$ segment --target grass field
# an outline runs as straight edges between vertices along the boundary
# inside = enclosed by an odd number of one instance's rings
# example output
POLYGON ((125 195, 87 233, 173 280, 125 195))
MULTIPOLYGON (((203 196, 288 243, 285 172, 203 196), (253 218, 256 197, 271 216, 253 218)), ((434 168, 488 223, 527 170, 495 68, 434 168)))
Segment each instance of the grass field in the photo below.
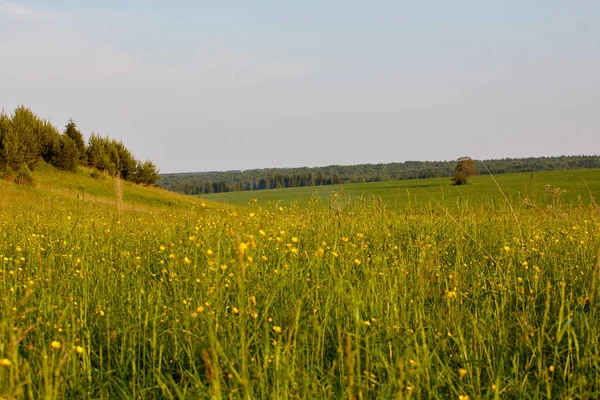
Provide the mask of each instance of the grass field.
MULTIPOLYGON (((378 182, 359 184, 348 184, 327 186, 220 193, 201 196, 205 199, 237 205, 246 205, 255 198, 263 202, 277 202, 283 205, 289 205, 296 202, 302 206, 307 205, 315 194, 328 201, 331 195, 342 192, 353 198, 381 198, 388 206, 401 210, 425 206, 436 201, 448 208, 466 202, 470 203, 506 201, 490 175, 479 175, 470 179, 471 184, 462 186, 452 186, 449 178, 378 182)), ((581 201, 590 202, 590 191, 596 199, 600 197, 600 170, 596 169, 559 171, 535 173, 502 174, 494 177, 499 185, 511 201, 518 202, 526 198, 535 202, 550 202, 553 197, 544 186, 550 185, 552 189, 559 187, 567 190, 561 197, 563 202, 574 203, 581 201)))
POLYGON ((407 205, 408 200, 395 199, 397 192, 421 205, 428 202, 419 185, 440 201, 442 180, 398 182, 402 189, 374 183, 383 200, 356 201, 362 186, 345 185, 334 198, 321 191, 322 200, 309 201, 312 191, 247 192, 260 199, 244 207, 226 205, 117 182, 111 178, 93 179, 87 169, 71 175, 45 167, 36 172, 37 187, 24 187, 0 181, 0 398, 54 399, 77 398, 187 399, 210 398, 319 399, 490 398, 600 398, 600 308, 597 303, 600 235, 600 208, 589 204, 590 196, 579 177, 584 177, 593 193, 599 193, 598 170, 537 174, 532 184, 527 174, 496 177, 513 203, 510 208, 487 177, 477 177, 465 188, 444 187, 444 201, 448 208, 407 205), (544 185, 568 189, 566 193, 551 193, 544 185), (290 196, 279 204, 273 194, 290 196), (527 194, 528 202, 519 201, 519 191, 527 194))

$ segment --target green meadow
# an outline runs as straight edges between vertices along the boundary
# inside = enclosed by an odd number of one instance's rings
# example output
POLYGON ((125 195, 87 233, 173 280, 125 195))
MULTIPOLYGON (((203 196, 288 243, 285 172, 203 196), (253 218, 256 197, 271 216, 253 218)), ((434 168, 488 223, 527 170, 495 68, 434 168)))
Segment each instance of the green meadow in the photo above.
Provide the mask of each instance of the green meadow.
POLYGON ((134 185, 81 168, 75 173, 61 172, 44 164, 33 173, 34 185, 26 186, 0 181, 0 399, 399 399, 600 398, 600 307, 597 303, 600 237, 600 210, 591 197, 600 198, 600 170, 505 175, 473 177, 469 186, 451 187, 448 179, 403 181, 332 187, 307 188, 221 194, 199 199, 134 185))
POLYGON ((355 199, 359 198, 366 199, 380 198, 387 206, 401 210, 438 203, 446 207, 452 207, 465 202, 473 203, 505 201, 504 195, 514 203, 526 199, 535 202, 551 203, 556 196, 551 193, 555 188, 567 189, 560 197, 564 203, 590 202, 590 194, 595 198, 600 197, 600 169, 583 169, 577 170, 531 173, 515 173, 492 176, 488 175, 478 175, 470 178, 468 185, 452 186, 449 178, 426 179, 378 182, 311 187, 205 194, 200 197, 208 200, 238 205, 246 205, 254 199, 267 202, 276 202, 283 205, 289 205, 296 202, 304 207, 315 195, 327 201, 332 195, 342 193, 355 199), (550 185, 551 190, 546 189, 546 185, 550 185))

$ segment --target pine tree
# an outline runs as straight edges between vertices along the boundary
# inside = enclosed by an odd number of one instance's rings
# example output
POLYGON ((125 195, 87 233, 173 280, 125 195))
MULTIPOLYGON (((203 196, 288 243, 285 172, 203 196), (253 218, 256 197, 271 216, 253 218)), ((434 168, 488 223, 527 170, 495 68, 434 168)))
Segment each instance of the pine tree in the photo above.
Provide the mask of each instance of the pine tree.
POLYGON ((159 172, 155 164, 150 161, 146 161, 144 162, 138 161, 135 177, 135 183, 146 185, 154 185, 158 181, 159 177, 159 172))
POLYGON ((103 138, 95 134, 92 134, 88 142, 87 153, 88 165, 101 171, 111 172, 116 169, 110 157, 108 146, 108 138, 103 138))
POLYGON ((126 148, 122 142, 118 142, 115 146, 116 146, 118 152, 120 164, 119 165, 119 171, 121 178, 128 181, 133 180, 136 171, 137 163, 130 151, 126 148))
POLYGON ((21 105, 15 111, 11 119, 13 136, 11 138, 13 149, 18 149, 20 155, 13 157, 19 161, 13 161, 15 164, 13 169, 18 170, 21 163, 26 163, 30 170, 33 170, 41 157, 41 145, 39 135, 37 129, 39 125, 39 118, 30 110, 21 105))
POLYGON ((87 161, 87 157, 86 148, 83 136, 77 127, 75 122, 70 118, 69 121, 65 128, 64 134, 71 138, 76 146, 78 153, 79 158, 78 163, 84 165, 87 161))
POLYGON ((67 171, 76 172, 79 160, 80 154, 76 144, 71 138, 65 134, 60 136, 59 144, 59 148, 55 156, 54 161, 54 165, 58 168, 67 171))
POLYGON ((37 128, 40 140, 41 150, 41 156, 44 161, 49 163, 53 163, 53 161, 59 148, 61 141, 61 136, 58 130, 48 121, 44 120, 39 122, 39 127, 37 128))
POLYGON ((2 111, 0 114, 0 166, 5 166, 4 143, 4 138, 7 133, 11 128, 11 122, 9 117, 2 111))
POLYGON ((2 132, 2 140, 0 146, 0 159, 2 163, 2 167, 6 169, 10 169, 14 171, 18 170, 20 166, 24 163, 24 159, 25 147, 19 136, 14 128, 12 121, 5 114, 0 117, 0 129, 2 132))

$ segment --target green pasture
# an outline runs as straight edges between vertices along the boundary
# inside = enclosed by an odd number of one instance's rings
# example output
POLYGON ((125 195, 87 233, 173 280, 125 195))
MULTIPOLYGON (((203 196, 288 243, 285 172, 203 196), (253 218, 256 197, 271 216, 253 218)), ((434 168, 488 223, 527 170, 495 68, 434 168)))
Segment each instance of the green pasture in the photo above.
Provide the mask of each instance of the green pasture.
POLYGON ((377 182, 324 186, 221 193, 202 195, 203 199, 235 205, 245 205, 257 198, 260 202, 269 202, 287 205, 294 203, 305 205, 316 195, 327 202, 332 195, 343 193, 351 198, 382 199, 387 206, 402 210, 438 203, 448 207, 459 204, 504 201, 504 194, 514 204, 526 199, 536 205, 551 205, 559 202, 571 204, 580 202, 589 203, 592 195, 595 199, 600 197, 600 169, 583 169, 578 170, 525 173, 499 174, 493 177, 489 175, 478 175, 470 179, 468 185, 453 186, 449 178, 377 182), (558 188, 562 189, 559 193, 553 191, 558 188))

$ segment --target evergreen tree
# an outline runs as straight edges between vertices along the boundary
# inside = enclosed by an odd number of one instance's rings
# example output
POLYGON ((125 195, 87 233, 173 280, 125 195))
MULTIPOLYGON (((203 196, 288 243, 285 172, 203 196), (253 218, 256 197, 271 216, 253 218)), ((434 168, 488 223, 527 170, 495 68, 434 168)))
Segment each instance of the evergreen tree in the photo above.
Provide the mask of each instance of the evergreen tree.
POLYGON ((137 163, 131 152, 126 148, 122 142, 115 143, 117 149, 119 157, 120 162, 119 167, 119 171, 121 178, 128 181, 133 180, 136 171, 137 163))
POLYGON ((2 140, 0 146, 0 158, 3 168, 17 171, 21 165, 25 160, 25 146, 13 126, 12 120, 3 114, 0 118, 0 129, 2 132, 2 140))
POLYGON ((16 157, 19 161, 15 161, 15 170, 19 170, 20 163, 26 163, 30 170, 33 170, 41 157, 41 143, 38 130, 39 124, 39 119, 32 111, 20 105, 15 111, 11 119, 12 125, 12 130, 13 134, 10 139, 13 143, 12 144, 13 149, 18 149, 20 154, 16 157))
POLYGON ((74 144, 75 144, 78 151, 78 164, 86 164, 87 160, 86 146, 84 141, 83 136, 72 119, 69 119, 69 121, 65 128, 64 134, 73 140, 74 144))
POLYGON ((41 156, 44 161, 49 163, 53 163, 60 145, 61 141, 61 136, 58 130, 48 121, 44 120, 39 122, 39 125, 37 129, 39 134, 41 149, 41 156))
POLYGON ((4 138, 7 133, 11 128, 11 122, 9 117, 2 111, 0 114, 0 166, 6 166, 5 160, 4 149, 4 138))
POLYGON ((135 176, 135 183, 146 185, 153 185, 157 182, 159 177, 158 173, 158 169, 156 168, 155 164, 150 161, 146 161, 144 162, 138 161, 135 176))
POLYGON ((87 153, 88 165, 101 171, 111 172, 117 168, 113 166, 108 149, 108 139, 104 138, 92 133, 88 142, 87 153))
POLYGON ((117 176, 120 172, 121 167, 121 163, 118 146, 117 142, 113 140, 107 140, 105 144, 110 160, 110 164, 109 173, 113 176, 117 176))
POLYGON ((59 148, 55 156, 54 161, 54 165, 58 168, 67 171, 75 172, 77 170, 77 166, 80 159, 80 154, 76 144, 71 138, 65 134, 60 136, 59 143, 59 148))

